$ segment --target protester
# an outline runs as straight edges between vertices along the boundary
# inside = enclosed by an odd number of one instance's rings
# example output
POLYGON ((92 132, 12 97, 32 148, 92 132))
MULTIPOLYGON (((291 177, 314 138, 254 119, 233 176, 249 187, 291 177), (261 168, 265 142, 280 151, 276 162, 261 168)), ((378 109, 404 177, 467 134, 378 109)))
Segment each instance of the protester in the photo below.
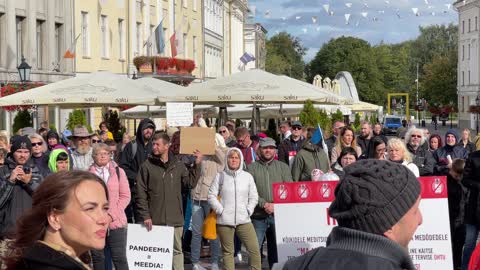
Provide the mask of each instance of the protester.
POLYGON ((152 120, 145 118, 139 123, 136 134, 136 138, 130 142, 125 146, 121 156, 119 165, 125 172, 129 181, 129 185, 131 192, 131 202, 126 210, 127 219, 129 223, 135 223, 135 187, 137 174, 142 164, 152 152, 152 143, 151 139, 156 128, 154 123, 152 120))
POLYGON ((48 167, 48 160, 49 158, 47 152, 47 146, 43 138, 43 137, 38 134, 35 133, 28 136, 30 140, 32 147, 32 154, 31 158, 33 162, 43 176, 46 176, 51 173, 48 167))
POLYGON ((357 161, 358 159, 357 152, 351 147, 347 147, 343 148, 336 162, 332 165, 332 169, 334 173, 338 175, 340 179, 343 178, 344 174, 344 168, 349 165, 357 161))
POLYGON ((75 146, 74 146, 72 141, 69 139, 72 135, 72 132, 69 130, 67 129, 62 132, 62 144, 66 147, 68 152, 70 153, 74 151, 75 146))
MULTIPOLYGON (((215 137, 216 144, 214 156, 205 156, 201 163, 201 175, 195 187, 191 190, 192 206, 192 217, 191 226, 192 230, 191 251, 191 259, 193 267, 192 270, 203 270, 204 268, 200 266, 200 259, 203 223, 210 211, 210 206, 208 203, 208 192, 217 174, 225 169, 225 156, 227 148, 225 144, 224 137, 217 133, 215 137)), ((212 253, 211 261, 213 270, 218 270, 219 257, 221 256, 220 251, 220 246, 218 238, 210 242, 212 253)))
POLYGON ((236 140, 234 136, 230 133, 229 129, 225 126, 220 126, 218 130, 219 134, 223 137, 226 145, 230 147, 234 147, 233 146, 236 142, 236 140))
POLYGON ((288 138, 291 134, 291 126, 289 121, 283 121, 280 125, 279 127, 280 131, 281 140, 284 140, 288 138))
POLYGON ((0 250, 13 236, 16 221, 22 214, 31 208, 32 202, 32 195, 44 178, 40 173, 38 169, 31 160, 31 152, 32 148, 30 140, 26 137, 17 135, 11 138, 11 155, 6 159, 5 166, 0 168, 0 233, 0 250))
POLYGON ((38 130, 38 134, 45 140, 47 139, 47 135, 49 130, 44 128, 39 128, 38 130))
POLYGON ((94 133, 93 135, 92 133, 91 140, 92 145, 99 143, 103 142, 102 141, 100 137, 97 133, 94 133))
POLYGON ((338 226, 333 228, 328 238, 327 247, 319 247, 301 256, 291 259, 283 265, 278 265, 274 269, 294 270, 321 269, 349 270, 356 269, 404 269, 413 270, 417 269, 408 253, 408 244, 412 238, 417 228, 422 222, 422 216, 419 208, 421 187, 419 182, 410 170, 400 164, 379 160, 361 160, 345 168, 345 176, 336 188, 335 199, 329 208, 330 216, 338 221, 338 226))
MULTIPOLYGON (((102 130, 102 131, 99 132, 98 135, 100 139, 100 143, 101 142, 105 143, 108 139, 109 140, 108 134, 107 132, 102 130)), ((112 140, 114 139, 109 139, 112 140)))
POLYGON ((118 163, 120 163, 120 160, 125 147, 131 140, 131 136, 127 133, 129 132, 125 132, 122 136, 122 140, 121 142, 117 144, 116 154, 115 161, 118 163))
POLYGON ((434 134, 430 136, 429 141, 429 151, 433 154, 437 149, 442 147, 443 146, 441 136, 437 134, 434 134))
POLYGON ((107 139, 111 139, 112 140, 114 139, 113 136, 112 132, 109 131, 107 127, 107 123, 104 121, 99 124, 99 135, 102 132, 106 132, 106 137, 104 141, 107 139))
POLYGON ((447 175, 453 161, 453 159, 466 159, 468 154, 466 150, 461 146, 457 144, 459 140, 459 136, 456 130, 450 129, 446 132, 445 139, 445 146, 438 148, 433 155, 436 162, 434 169, 434 175, 447 175))
POLYGON ((58 133, 53 130, 49 130, 47 134, 47 138, 48 150, 52 151, 60 142, 60 139, 58 133))
POLYGON ((370 155, 369 154, 368 152, 370 147, 369 145, 372 138, 372 127, 370 123, 366 121, 362 121, 361 126, 360 133, 357 137, 356 140, 357 145, 360 147, 361 151, 359 155, 360 158, 366 158, 370 155))
POLYGON ((138 211, 139 221, 143 221, 148 231, 151 231, 153 225, 171 226, 175 229, 173 252, 173 270, 183 269, 184 265, 184 261, 182 249, 182 239, 184 219, 181 199, 182 187, 192 188, 196 185, 201 172, 201 168, 200 164, 204 156, 198 150, 194 154, 196 158, 194 170, 189 171, 181 161, 173 156, 169 151, 170 138, 165 133, 156 133, 153 137, 152 153, 148 158, 141 166, 137 176, 136 193, 136 207, 138 211))
MULTIPOLYGON (((236 125, 235 121, 231 120, 227 120, 225 123, 225 125, 229 131, 230 135, 233 135, 235 133, 236 125)), ((230 146, 228 147, 233 147, 231 146, 230 146)))
POLYGON ((7 135, 1 134, 1 131, 0 133, 0 148, 5 149, 7 152, 10 151, 10 147, 9 138, 7 135))
POLYGON ((240 127, 235 130, 235 136, 237 140, 237 142, 235 146, 236 147, 240 149, 244 158, 245 165, 248 165, 257 160, 257 156, 256 153, 258 146, 258 142, 252 141, 250 134, 247 128, 243 127, 240 127))
POLYGON ((384 140, 380 137, 377 136, 372 138, 372 140, 370 144, 371 149, 370 149, 368 158, 372 159, 385 160, 387 155, 386 148, 386 144, 384 140))
POLYGON ((467 202, 468 192, 467 188, 463 186, 461 181, 462 179, 464 169, 465 161, 461 159, 456 159, 452 162, 452 166, 449 171, 447 178, 448 203, 450 226, 453 260, 454 268, 456 270, 461 268, 462 252, 465 241, 465 227, 464 223, 465 211, 465 207, 467 202))
MULTIPOLYGON (((267 238, 267 247, 269 268, 272 268, 273 264, 278 262, 277 248, 275 228, 274 209, 272 184, 279 182, 292 182, 292 178, 289 166, 279 160, 275 160, 276 144, 272 138, 267 137, 260 140, 259 149, 259 160, 249 165, 247 171, 253 176, 258 194, 258 203, 251 217, 258 241, 259 249, 261 249, 264 239, 267 238)), ((294 122, 292 125, 292 135, 283 141, 291 140, 296 132, 294 122)))
MULTIPOLYGON (((352 128, 348 126, 345 127, 340 130, 340 138, 336 141, 336 145, 332 150, 330 158, 330 160, 332 164, 336 162, 337 160, 339 155, 343 148, 347 147, 351 147, 355 149, 359 158, 362 156, 362 149, 358 145, 352 128)), ((369 145, 369 140, 368 143, 369 145)))
POLYGON ((51 172, 54 173, 62 171, 68 171, 70 168, 70 162, 68 153, 63 149, 56 149, 51 152, 50 152, 48 165, 51 172))
POLYGON ((291 166, 293 165, 293 161, 296 155, 300 150, 306 138, 302 136, 303 128, 302 124, 298 121, 293 121, 291 129, 291 134, 288 138, 283 140, 279 145, 278 150, 278 160, 283 162, 291 166))
POLYGON ((466 150, 468 154, 473 152, 476 151, 476 147, 474 143, 471 140, 470 134, 470 130, 468 128, 464 128, 462 132, 462 136, 461 139, 458 144, 464 148, 466 150))
POLYGON ((433 156, 429 150, 421 146, 423 146, 426 140, 423 130, 413 127, 406 132, 405 139, 407 149, 413 157, 413 163, 417 166, 419 170, 420 176, 428 176, 433 174, 435 163, 433 156))
MULTIPOLYGON (((329 171, 330 165, 327 152, 328 149, 323 149, 320 141, 316 144, 312 143, 311 137, 303 143, 301 150, 297 154, 294 159, 292 167, 292 177, 294 181, 311 181, 311 174, 314 169, 318 169, 325 173, 329 171)), ((313 134, 314 130, 309 131, 309 133, 313 134)))
POLYGON ((340 135, 340 132, 343 127, 345 127, 345 123, 342 121, 338 121, 338 120, 333 123, 332 128, 333 133, 332 136, 326 139, 325 142, 328 148, 328 153, 330 159, 332 150, 336 145, 337 139, 340 135))
POLYGON ((478 236, 480 229, 479 209, 480 199, 479 193, 480 189, 480 151, 475 151, 469 155, 465 163, 464 172, 462 182, 463 185, 468 189, 469 195, 468 201, 465 210, 465 216, 464 220, 466 232, 465 240, 465 244, 463 248, 462 265, 462 270, 467 270, 471 255, 476 245, 478 236))
MULTIPOLYGON (((109 232, 106 238, 106 243, 105 247, 109 248, 113 264, 116 270, 128 270, 128 264, 126 255, 127 235, 127 219, 125 213, 125 209, 130 201, 131 195, 128 180, 124 171, 111 158, 110 150, 109 146, 103 143, 98 143, 93 148, 93 154, 94 164, 89 169, 90 172, 96 175, 104 181, 108 190, 110 208, 108 212, 110 219, 109 232)), ((104 250, 91 250, 94 269, 97 270, 105 269, 105 261, 104 250)))
POLYGON ((92 249, 103 249, 109 223, 108 208, 109 210, 108 192, 104 182, 96 176, 88 172, 80 171, 73 171, 69 172, 62 172, 48 176, 34 193, 31 211, 25 212, 17 224, 16 237, 11 250, 7 259, 7 270, 45 270, 49 269, 80 270, 89 270, 88 251, 92 249))
MULTIPOLYGON (((373 128, 373 138, 378 137, 382 139, 386 145, 388 141, 387 135, 386 137, 383 131, 383 127, 382 124, 378 123, 376 123, 373 128)), ((369 153, 370 155, 370 152, 369 153)))
POLYGON ((417 177, 419 177, 419 170, 418 168, 413 162, 411 154, 408 151, 404 143, 401 139, 397 138, 393 138, 389 140, 387 145, 388 159, 389 160, 393 162, 401 164, 405 166, 417 177))
POLYGON ((92 133, 88 132, 87 128, 81 125, 77 125, 74 129, 72 136, 75 148, 75 149, 72 153, 72 161, 73 169, 86 171, 93 163, 91 142, 90 138, 92 133))
POLYGON ((8 154, 8 153, 7 149, 3 148, 0 148, 0 167, 3 167, 5 165, 5 161, 8 154))
POLYGON ((223 258, 224 270, 231 270, 235 269, 234 262, 234 235, 236 234, 245 246, 249 254, 250 262, 250 269, 261 270, 261 260, 258 242, 255 231, 250 218, 258 202, 258 195, 255 183, 251 174, 243 170, 243 156, 239 148, 232 148, 227 151, 226 158, 226 166, 223 172, 218 173, 209 191, 208 197, 208 201, 212 208, 217 214, 217 234, 220 239, 223 253, 223 258), (217 196, 221 196, 220 201, 217 196))

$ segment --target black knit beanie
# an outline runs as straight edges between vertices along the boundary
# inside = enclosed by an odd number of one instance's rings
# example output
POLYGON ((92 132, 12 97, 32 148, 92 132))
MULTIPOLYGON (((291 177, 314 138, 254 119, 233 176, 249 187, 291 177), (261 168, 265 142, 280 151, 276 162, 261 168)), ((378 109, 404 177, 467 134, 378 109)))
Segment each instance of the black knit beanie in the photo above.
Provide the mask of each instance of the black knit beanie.
POLYGON ((25 136, 16 135, 11 138, 11 150, 10 148, 11 153, 13 153, 20 149, 25 149, 30 151, 31 153, 32 147, 31 142, 29 138, 25 136))
POLYGON ((358 161, 344 168, 345 175, 335 190, 335 199, 332 203, 329 209, 330 216, 336 219, 340 226, 375 234, 381 235, 397 223, 416 202, 420 195, 421 187, 419 182, 411 171, 406 166, 388 161, 368 159, 358 161))

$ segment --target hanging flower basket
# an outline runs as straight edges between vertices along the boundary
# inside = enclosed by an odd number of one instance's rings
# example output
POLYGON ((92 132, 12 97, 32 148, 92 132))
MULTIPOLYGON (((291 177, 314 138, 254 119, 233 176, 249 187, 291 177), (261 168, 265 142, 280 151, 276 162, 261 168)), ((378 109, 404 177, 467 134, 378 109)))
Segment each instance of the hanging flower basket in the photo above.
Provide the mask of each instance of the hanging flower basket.
POLYGON ((195 62, 192 60, 185 60, 185 69, 189 72, 187 73, 192 73, 196 66, 195 67, 195 62))
POLYGON ((471 105, 469 108, 468 112, 478 114, 480 113, 480 106, 475 105, 471 105))
MULTIPOLYGON (((9 84, 1 88, 0 89, 0 93, 1 97, 4 97, 13 94, 21 92, 27 90, 45 85, 46 84, 40 83, 32 83, 30 84, 9 84)), ((2 110, 3 109, 7 111, 12 111, 30 109, 33 107, 30 105, 14 105, 12 106, 2 106, 2 110)))

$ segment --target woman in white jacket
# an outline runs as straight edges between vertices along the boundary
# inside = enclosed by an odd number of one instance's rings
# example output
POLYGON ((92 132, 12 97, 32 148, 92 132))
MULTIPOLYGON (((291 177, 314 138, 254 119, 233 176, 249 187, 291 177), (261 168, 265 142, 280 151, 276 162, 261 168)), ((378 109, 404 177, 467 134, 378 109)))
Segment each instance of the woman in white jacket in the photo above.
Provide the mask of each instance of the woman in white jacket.
POLYGON ((411 170, 416 177, 419 177, 419 170, 417 166, 412 162, 412 157, 410 153, 407 149, 405 144, 401 139, 397 138, 393 138, 388 140, 387 147, 388 156, 388 160, 399 163, 405 166, 411 170))
POLYGON ((223 253, 224 270, 234 270, 234 234, 236 234, 244 245, 249 253, 250 261, 250 269, 261 270, 261 260, 258 243, 255 231, 250 218, 258 201, 258 195, 255 183, 252 175, 243 170, 243 156, 241 152, 238 148, 230 148, 226 155, 226 166, 223 172, 218 173, 213 183, 210 188, 208 196, 208 201, 213 210, 217 213, 217 234, 220 239, 223 253), (221 196, 219 200, 217 196, 221 196))

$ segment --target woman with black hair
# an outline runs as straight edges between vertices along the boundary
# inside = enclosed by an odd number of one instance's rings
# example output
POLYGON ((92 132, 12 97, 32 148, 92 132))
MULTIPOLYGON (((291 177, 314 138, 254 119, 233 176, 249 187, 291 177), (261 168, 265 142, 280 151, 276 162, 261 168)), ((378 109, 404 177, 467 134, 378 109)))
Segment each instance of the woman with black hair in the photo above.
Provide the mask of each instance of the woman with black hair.
POLYGON ((344 171, 343 168, 357 161, 358 159, 357 151, 354 148, 350 147, 344 147, 340 153, 339 157, 338 157, 336 162, 331 166, 331 168, 335 174, 336 174, 342 179, 344 175, 344 171))

